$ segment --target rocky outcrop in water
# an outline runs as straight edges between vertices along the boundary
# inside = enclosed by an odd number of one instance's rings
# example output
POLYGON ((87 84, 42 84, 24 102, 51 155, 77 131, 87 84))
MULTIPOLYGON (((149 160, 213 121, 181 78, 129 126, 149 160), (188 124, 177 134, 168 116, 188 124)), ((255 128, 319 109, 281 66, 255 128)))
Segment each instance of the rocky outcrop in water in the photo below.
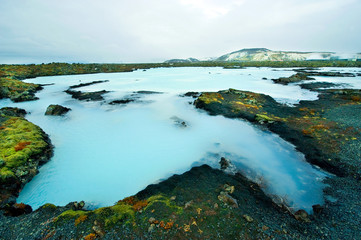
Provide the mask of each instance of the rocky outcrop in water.
POLYGON ((127 98, 126 99, 114 100, 108 103, 111 105, 126 104, 137 101, 135 99, 131 99, 127 98))
POLYGON ((346 73, 336 72, 328 71, 330 72, 320 71, 316 71, 312 70, 305 68, 307 69, 294 69, 295 73, 296 71, 297 73, 289 77, 283 77, 276 79, 272 79, 274 83, 283 84, 281 85, 286 85, 290 83, 296 83, 307 80, 314 80, 316 79, 309 76, 313 76, 334 77, 354 77, 356 76, 352 73, 346 73))
POLYGON ((314 80, 314 78, 310 78, 309 76, 304 73, 303 72, 301 73, 297 73, 289 77, 284 77, 276 79, 272 79, 274 83, 278 83, 281 84, 286 85, 290 83, 301 82, 299 81, 308 80, 314 80))
POLYGON ((50 104, 46 110, 45 115, 60 116, 64 115, 69 111, 72 109, 65 107, 64 107, 60 105, 56 105, 52 104, 51 106, 50 104))
POLYGON ((188 92, 179 96, 184 97, 190 97, 195 98, 200 97, 198 96, 202 93, 196 92, 188 92))
POLYGON ((360 159, 358 154, 351 154, 361 147, 361 142, 359 137, 361 133, 361 129, 356 119, 361 118, 360 111, 357 110, 361 101, 361 94, 360 90, 345 89, 341 90, 334 89, 328 90, 320 90, 319 100, 315 101, 302 101, 295 107, 288 107, 280 104, 270 97, 265 95, 231 89, 212 93, 208 92, 202 94, 194 103, 197 108, 203 109, 214 115, 222 115, 233 118, 242 118, 266 127, 270 130, 278 134, 286 140, 296 145, 298 150, 304 153, 308 161, 340 176, 351 175, 357 178, 361 177, 360 159), (341 114, 347 110, 354 109, 355 114, 341 114), (345 153, 340 155, 340 151, 345 153))
POLYGON ((294 69, 294 71, 305 74, 305 75, 310 76, 315 76, 332 77, 355 77, 355 74, 351 73, 334 71, 317 71, 305 69, 294 69))
POLYGON ((92 101, 100 101, 104 100, 103 95, 109 92, 110 91, 102 90, 103 91, 88 92, 74 91, 69 89, 65 91, 65 92, 71 95, 73 99, 74 98, 79 100, 92 101))
POLYGON ((305 83, 299 84, 300 87, 304 89, 315 91, 322 89, 330 88, 334 88, 338 87, 338 88, 342 87, 346 87, 349 85, 345 84, 339 84, 327 82, 312 82, 310 83, 305 83))
POLYGON ((86 83, 82 83, 77 85, 73 85, 69 87, 69 89, 73 89, 83 87, 97 84, 102 83, 109 82, 109 80, 97 80, 99 81, 94 81, 86 83))
POLYGON ((14 102, 20 102, 36 100, 38 99, 35 95, 36 92, 42 89, 43 88, 39 85, 34 84, 30 83, 26 83, 20 80, 13 78, 8 77, 6 78, 0 78, 0 99, 3 98, 9 98, 14 102))

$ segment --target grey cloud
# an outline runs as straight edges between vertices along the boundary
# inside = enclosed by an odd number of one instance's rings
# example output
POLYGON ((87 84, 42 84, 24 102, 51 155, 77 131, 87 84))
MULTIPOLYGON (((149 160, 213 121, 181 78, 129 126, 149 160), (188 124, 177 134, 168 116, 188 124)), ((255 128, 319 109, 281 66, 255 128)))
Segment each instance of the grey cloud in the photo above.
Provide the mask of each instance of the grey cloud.
POLYGON ((0 63, 19 63, 63 61, 72 62, 143 62, 162 61, 169 58, 204 57, 218 56, 227 52, 249 47, 264 47, 277 50, 321 51, 360 52, 361 30, 358 25, 361 19, 361 2, 356 0, 257 0, 235 0, 225 4, 218 0, 180 0, 176 1, 162 0, 153 1, 137 0, 70 1, 40 0, 2 0, 0 10, 0 63))

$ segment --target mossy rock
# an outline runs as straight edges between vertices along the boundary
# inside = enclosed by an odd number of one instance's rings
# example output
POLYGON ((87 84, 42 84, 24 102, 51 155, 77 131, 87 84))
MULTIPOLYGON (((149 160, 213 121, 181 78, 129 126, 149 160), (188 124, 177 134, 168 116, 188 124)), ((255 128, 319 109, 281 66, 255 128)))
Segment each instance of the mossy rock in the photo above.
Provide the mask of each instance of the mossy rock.
POLYGON ((54 104, 51 105, 49 105, 45 113, 45 115, 60 116, 64 115, 65 114, 72 109, 65 107, 64 107, 60 105, 54 104))
POLYGON ((149 203, 144 209, 145 212, 154 212, 159 218, 166 217, 172 214, 180 214, 183 212, 183 208, 176 205, 174 201, 170 200, 171 199, 162 195, 155 195, 147 199, 149 203))
POLYGON ((49 203, 47 203, 42 206, 40 207, 43 209, 54 209, 54 211, 57 207, 53 204, 49 203))
POLYGON ((5 78, 0 78, 0 98, 10 98, 12 101, 17 102, 29 101, 38 99, 35 95, 36 91, 37 91, 43 88, 39 85, 30 83, 26 83, 16 79, 7 77, 5 78))
POLYGON ((277 120, 276 119, 266 115, 262 114, 257 114, 255 120, 261 124, 268 123, 273 123, 277 120))
POLYGON ((0 116, 5 117, 23 117, 25 116, 27 112, 23 109, 10 107, 5 107, 0 109, 0 116))
POLYGON ((81 216, 87 215, 90 212, 79 210, 68 210, 62 213, 56 218, 56 222, 60 222, 69 220, 71 219, 75 219, 81 216))
POLYGON ((96 215, 97 220, 100 220, 104 222, 105 226, 106 227, 110 227, 116 225, 116 224, 129 223, 133 221, 135 216, 135 213, 131 206, 126 204, 117 204, 115 205, 110 207, 106 207, 95 210, 92 213, 96 215))
POLYGON ((7 201, 5 200, 13 195, 16 196, 24 185, 27 182, 36 175, 39 166, 50 158, 52 151, 52 146, 48 137, 42 130, 42 129, 23 118, 26 113, 24 110, 16 108, 2 108, 0 111, 0 160, 0 180, 2 184, 1 191, 5 192, 0 199, 0 204, 1 204, 7 201))

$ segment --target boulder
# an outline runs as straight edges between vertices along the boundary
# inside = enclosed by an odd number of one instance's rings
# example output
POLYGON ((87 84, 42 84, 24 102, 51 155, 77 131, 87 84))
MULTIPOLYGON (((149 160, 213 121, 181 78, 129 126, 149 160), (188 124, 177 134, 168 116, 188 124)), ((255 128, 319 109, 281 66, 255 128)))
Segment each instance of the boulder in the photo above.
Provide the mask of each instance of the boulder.
POLYGON ((222 170, 223 170, 227 169, 230 165, 230 161, 223 157, 221 157, 220 163, 219 161, 222 170))
POLYGON ((247 215, 243 215, 243 218, 248 222, 252 222, 255 220, 253 218, 247 215))
POLYGON ((294 215, 295 219, 299 221, 307 222, 307 223, 311 222, 309 218, 309 216, 307 212, 305 210, 301 209, 302 210, 298 210, 294 215))
POLYGON ((60 105, 55 105, 51 104, 53 105, 49 105, 45 113, 45 115, 60 116, 65 114, 72 109, 65 107, 64 107, 60 105))
POLYGON ((317 205, 313 205, 312 207, 313 211, 313 213, 317 215, 321 213, 323 210, 325 208, 320 205, 318 203, 317 205))
POLYGON ((4 208, 5 212, 5 215, 8 216, 16 217, 24 214, 28 214, 32 212, 32 207, 29 205, 22 203, 16 203, 12 205, 8 205, 8 206, 4 208))
POLYGON ((72 208, 74 211, 81 210, 84 208, 85 204, 85 202, 83 201, 79 201, 81 202, 74 202, 72 208))
POLYGON ((229 206, 233 208, 238 208, 238 204, 236 199, 230 196, 227 192, 221 191, 219 195, 218 196, 218 200, 225 204, 225 205, 229 206))

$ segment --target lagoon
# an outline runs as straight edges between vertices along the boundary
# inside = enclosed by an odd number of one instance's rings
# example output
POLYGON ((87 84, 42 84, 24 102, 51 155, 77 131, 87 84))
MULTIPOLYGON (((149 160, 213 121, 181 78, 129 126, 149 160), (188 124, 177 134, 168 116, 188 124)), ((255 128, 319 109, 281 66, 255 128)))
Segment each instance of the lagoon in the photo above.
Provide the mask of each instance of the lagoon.
POLYGON ((286 142, 276 135, 241 120, 229 119, 219 116, 210 116, 203 111, 196 109, 192 104, 193 98, 179 96, 189 91, 216 91, 231 88, 267 94, 282 103, 292 105, 301 100, 317 100, 317 93, 302 89, 296 85, 287 86, 274 84, 270 79, 289 76, 295 73, 288 69, 257 68, 235 69, 209 68, 161 68, 122 73, 93 74, 64 76, 40 77, 24 81, 40 84, 50 84, 37 94, 40 100, 20 103, 13 103, 8 100, 1 100, 0 105, 24 108, 29 112, 27 119, 39 126, 49 135, 54 146, 54 156, 25 187, 16 201, 31 205, 35 209, 46 203, 64 205, 72 201, 85 201, 88 208, 108 206, 125 197, 135 194, 151 183, 155 183, 172 175, 183 173, 192 167, 207 164, 218 169, 220 157, 226 157, 243 173, 252 179, 262 179, 268 183, 265 192, 284 198, 292 209, 305 209, 310 212, 313 204, 323 204, 322 179, 327 175, 306 162, 303 155, 295 150, 294 146, 286 142), (72 85, 89 82, 98 80, 110 81, 76 89, 82 91, 93 91, 106 90, 111 92, 104 95, 104 101, 89 102, 73 99, 65 91, 72 85), (44 116, 45 110, 49 104, 59 104, 73 109, 64 116, 44 116), (110 105, 110 101, 134 97, 136 101, 126 104, 110 105), (139 91, 156 91, 152 94, 136 93, 139 91))

